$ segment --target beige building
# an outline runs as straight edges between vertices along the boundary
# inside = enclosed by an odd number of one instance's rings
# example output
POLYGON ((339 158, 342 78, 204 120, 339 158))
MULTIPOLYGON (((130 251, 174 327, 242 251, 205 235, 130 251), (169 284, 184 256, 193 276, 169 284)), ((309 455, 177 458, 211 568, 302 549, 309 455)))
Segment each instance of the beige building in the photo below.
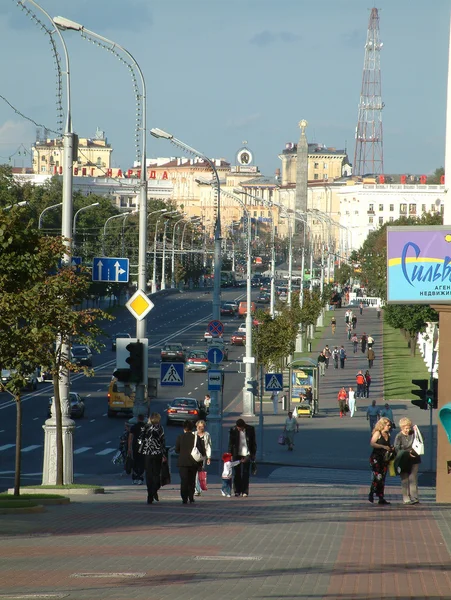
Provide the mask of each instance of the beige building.
MULTIPOLYGON (((334 181, 352 173, 346 150, 339 150, 315 143, 308 143, 308 181, 334 181)), ((279 157, 282 162, 282 186, 288 185, 296 182, 297 145, 292 142, 288 142, 279 157)))

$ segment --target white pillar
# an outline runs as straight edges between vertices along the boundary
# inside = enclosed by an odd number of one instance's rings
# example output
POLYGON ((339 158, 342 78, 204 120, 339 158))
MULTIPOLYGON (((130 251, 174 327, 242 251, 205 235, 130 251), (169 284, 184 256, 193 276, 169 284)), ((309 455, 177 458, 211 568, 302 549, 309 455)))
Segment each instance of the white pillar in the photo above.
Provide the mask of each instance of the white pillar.
MULTIPOLYGON (((52 416, 44 423, 43 428, 45 433, 44 446, 44 455, 42 481, 42 485, 56 485, 57 472, 56 461, 57 454, 56 447, 56 420, 54 414, 54 401, 51 408, 52 416)), ((73 465, 73 435, 75 428, 75 422, 67 416, 69 404, 67 399, 61 403, 62 413, 63 462, 63 484, 72 484, 74 480, 73 465)))

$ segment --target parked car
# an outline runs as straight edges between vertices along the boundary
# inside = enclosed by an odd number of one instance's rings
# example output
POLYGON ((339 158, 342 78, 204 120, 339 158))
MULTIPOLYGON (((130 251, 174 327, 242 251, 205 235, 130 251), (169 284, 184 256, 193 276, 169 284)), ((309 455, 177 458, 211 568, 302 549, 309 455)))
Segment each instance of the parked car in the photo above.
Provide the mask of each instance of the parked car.
MULTIPOLYGON (((31 391, 35 391, 38 386, 38 378, 37 371, 33 373, 25 376, 26 383, 25 388, 31 391)), ((1 379, 1 383, 5 385, 10 382, 15 371, 7 369, 2 369, 0 377, 1 379)))
POLYGON ((220 348, 223 354, 225 361, 226 359, 227 361, 229 352, 228 347, 225 342, 223 338, 214 338, 206 342, 209 348, 214 346, 220 348))
POLYGON ((234 345, 245 345, 246 341, 246 333, 244 332, 237 331, 232 334, 231 339, 231 344, 234 345))
POLYGON ((226 315, 230 316, 234 316, 236 311, 234 304, 226 303, 221 306, 220 311, 221 316, 225 316, 226 315))
POLYGON ((209 370, 210 364, 208 360, 207 353, 206 351, 193 351, 188 354, 186 362, 185 371, 195 371, 204 372, 209 370))
POLYGON ((71 349, 71 362, 76 365, 81 366, 85 366, 92 367, 92 355, 91 351, 89 347, 84 345, 74 345, 71 349))
POLYGON ((198 420, 206 420, 206 409, 196 398, 177 397, 167 407, 166 411, 167 415, 166 423, 168 426, 176 422, 181 423, 186 420, 190 420, 195 422, 198 420))
MULTIPOLYGON (((78 393, 74 392, 69 392, 70 410, 70 416, 72 419, 84 417, 85 410, 85 406, 84 402, 82 398, 78 393)), ((50 397, 48 405, 48 418, 52 417, 51 416, 51 408, 54 398, 55 397, 50 397)))
POLYGON ((161 361, 164 362, 172 361, 177 362, 186 362, 186 351, 180 343, 168 343, 162 348, 161 353, 161 361))
POLYGON ((112 348, 111 346, 112 351, 116 351, 116 339, 119 338, 131 338, 130 334, 128 333, 120 332, 116 334, 115 335, 112 341, 112 348))

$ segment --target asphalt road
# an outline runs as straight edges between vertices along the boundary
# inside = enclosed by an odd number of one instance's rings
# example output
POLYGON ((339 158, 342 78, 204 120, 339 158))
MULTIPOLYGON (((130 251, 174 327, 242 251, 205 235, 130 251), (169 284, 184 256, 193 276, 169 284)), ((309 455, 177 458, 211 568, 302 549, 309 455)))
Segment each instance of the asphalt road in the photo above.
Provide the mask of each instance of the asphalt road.
MULTIPOLYGON (((74 472, 76 476, 117 473, 118 467, 112 464, 111 460, 118 446, 118 441, 127 420, 125 416, 112 419, 107 417, 107 390, 115 365, 115 352, 111 351, 111 340, 107 336, 103 340, 106 346, 102 353, 93 355, 94 378, 75 373, 71 378, 71 390, 79 393, 85 400, 85 417, 77 420, 74 441, 74 472)), ((167 341, 180 342, 188 349, 198 349, 206 347, 203 337, 207 324, 211 317, 212 293, 195 290, 156 298, 155 305, 148 318, 149 366, 159 372, 161 346, 167 341)), ((23 484, 32 484, 41 482, 44 439, 43 425, 47 417, 48 401, 53 394, 52 385, 42 382, 36 392, 23 394, 22 455, 23 484)), ((4 392, 0 397, 0 484, 3 488, 12 483, 14 474, 15 428, 16 410, 14 404, 4 392)), ((162 413, 171 399, 177 396, 190 396, 202 400, 207 390, 206 373, 185 373, 185 387, 159 388, 158 399, 152 401, 152 410, 162 413)), ((229 346, 229 359, 222 364, 225 373, 224 408, 234 400, 243 387, 243 374, 239 373, 239 364, 245 351, 244 347, 229 346)), ((119 308, 116 313, 116 321, 107 322, 105 329, 109 336, 113 337, 115 332, 128 331, 133 337, 135 333, 135 321, 126 308, 119 308)), ((245 290, 238 288, 222 289, 222 301, 245 297, 245 290)), ((231 335, 238 327, 238 318, 225 317, 223 321, 225 325, 225 340, 229 341, 231 335)), ((165 427, 168 446, 173 444, 180 427, 165 427)))

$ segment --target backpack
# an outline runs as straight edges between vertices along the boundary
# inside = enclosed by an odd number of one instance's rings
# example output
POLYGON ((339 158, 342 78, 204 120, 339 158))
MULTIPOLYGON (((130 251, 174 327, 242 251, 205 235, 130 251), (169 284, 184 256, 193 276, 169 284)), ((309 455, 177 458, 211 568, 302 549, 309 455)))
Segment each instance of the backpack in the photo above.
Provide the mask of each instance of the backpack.
POLYGON ((365 379, 363 375, 364 374, 359 374, 356 376, 356 380, 357 384, 363 384, 365 383, 365 379))
POLYGON ((334 359, 338 359, 339 353, 338 349, 334 349, 332 353, 332 355, 334 359))
POLYGON ((342 349, 344 348, 340 349, 339 354, 340 352, 340 358, 344 359, 345 357, 346 359, 346 354, 344 349, 342 349))

